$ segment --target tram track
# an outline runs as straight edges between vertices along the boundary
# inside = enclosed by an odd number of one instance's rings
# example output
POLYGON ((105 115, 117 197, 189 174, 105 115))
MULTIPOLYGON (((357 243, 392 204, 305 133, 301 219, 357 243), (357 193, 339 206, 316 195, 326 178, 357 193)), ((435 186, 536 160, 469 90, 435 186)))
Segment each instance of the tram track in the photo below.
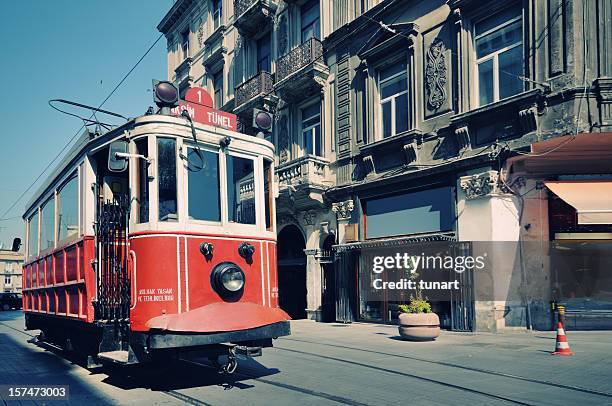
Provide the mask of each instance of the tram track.
MULTIPOLYGON (((337 344, 333 344, 283 337, 280 341, 292 341, 318 345, 327 347, 338 348, 380 355, 396 357, 426 363, 486 374, 487 375, 498 376, 526 382, 550 386, 555 388, 562 389, 610 398, 612 398, 612 393, 610 392, 596 390, 573 385, 563 384, 551 381, 530 378, 518 375, 501 372, 482 368, 472 367, 441 361, 437 361, 423 358, 381 351, 371 350, 337 344)), ((275 345, 276 349, 284 349, 276 345, 275 345)))
MULTIPOLYGON (((516 405, 535 406, 535 404, 525 401, 472 388, 465 386, 413 374, 353 360, 328 355, 324 355, 313 352, 281 347, 277 344, 287 341, 348 350, 400 358, 435 365, 452 368, 515 380, 604 397, 612 399, 612 393, 544 380, 537 379, 481 368, 464 366, 448 362, 434 360, 412 356, 381 351, 364 349, 345 345, 327 343, 291 338, 284 338, 276 343, 275 350, 342 363, 357 367, 366 368, 377 371, 410 378, 453 389, 516 405)), ((243 379, 247 379, 284 389, 342 404, 354 406, 367 406, 367 404, 351 399, 286 383, 263 378, 251 373, 238 371, 233 375, 243 379)), ((158 391, 172 398, 191 405, 203 406, 212 406, 212 405, 194 397, 175 390, 158 391)), ((0 321, 0 325, 32 338, 36 336, 25 331, 0 321)), ((190 360, 181 360, 201 367, 212 368, 210 365, 190 360)))

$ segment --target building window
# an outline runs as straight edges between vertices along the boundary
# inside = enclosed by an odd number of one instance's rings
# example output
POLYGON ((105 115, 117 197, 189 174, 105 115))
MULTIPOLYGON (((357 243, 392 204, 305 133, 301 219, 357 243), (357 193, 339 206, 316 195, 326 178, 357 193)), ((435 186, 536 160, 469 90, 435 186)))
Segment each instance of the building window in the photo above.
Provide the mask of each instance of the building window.
POLYGON ((216 109, 220 109, 223 105, 223 72, 222 70, 213 75, 214 104, 216 109))
POLYGON ((42 251, 46 250, 55 246, 55 201, 53 196, 44 203, 41 209, 41 225, 40 250, 42 251))
POLYGON ((202 150, 197 151, 195 148, 188 148, 188 162, 190 166, 188 173, 188 214, 190 219, 219 222, 221 220, 220 197, 219 158, 218 153, 202 150))
POLYGON ((309 39, 314 38, 320 39, 320 21, 319 0, 311 0, 302 6, 300 10, 301 20, 301 38, 303 44, 309 39))
POLYGON ((57 229, 58 241, 64 241, 74 237, 78 234, 78 177, 74 176, 58 191, 58 218, 57 229))
POLYGON ((221 24, 223 15, 222 14, 222 0, 213 0, 213 11, 212 15, 213 19, 213 23, 214 29, 220 28, 221 24))
POLYGON ((523 74, 522 23, 521 7, 514 7, 505 10, 487 19, 475 24, 475 47, 478 81, 478 92, 480 106, 500 100, 524 91, 524 84, 520 78, 523 74))
POLYGON ((5 285, 10 286, 12 284, 12 280, 11 276, 5 276, 5 285))
POLYGON ((301 116, 301 128, 304 151, 306 155, 311 155, 322 156, 321 118, 321 107, 320 103, 315 103, 300 110, 301 116))
POLYGON ((383 138, 390 137, 405 131, 409 129, 408 108, 408 94, 407 63, 403 61, 379 70, 379 86, 380 108, 381 125, 383 138))
POLYGON ((183 59, 185 59, 189 57, 189 30, 185 30, 181 35, 181 43, 183 59))
POLYGON ((159 221, 178 221, 177 208, 177 190, 176 167, 176 140, 169 138, 157 138, 158 160, 158 184, 159 206, 159 221))
POLYGON ((39 233, 38 211, 36 211, 34 215, 31 216, 28 222, 29 229, 28 232, 28 258, 32 259, 38 255, 38 231, 39 233))
POLYGON ((270 33, 268 33, 257 41, 257 71, 260 72, 264 71, 267 72, 271 72, 271 38, 270 33))

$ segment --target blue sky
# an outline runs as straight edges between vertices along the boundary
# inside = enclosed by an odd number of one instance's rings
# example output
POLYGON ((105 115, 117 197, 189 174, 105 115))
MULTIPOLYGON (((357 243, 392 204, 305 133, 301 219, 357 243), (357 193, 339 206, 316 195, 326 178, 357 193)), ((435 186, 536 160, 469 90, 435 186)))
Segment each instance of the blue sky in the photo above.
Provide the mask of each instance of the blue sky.
MULTIPOLYGON (((173 0, 90 0, 23 0, 3 2, 0 17, 0 35, 2 39, 0 65, 0 121, 0 217, 83 124, 79 119, 58 113, 47 105, 48 99, 61 98, 98 106, 159 35, 155 27, 172 5, 173 0)), ((166 79, 166 41, 163 37, 103 108, 133 117, 142 114, 152 102, 150 89, 152 78, 166 79)), ((5 217, 10 220, 0 220, 0 242, 9 247, 13 237, 23 237, 24 227, 21 218, 25 205, 44 177, 36 185, 5 217)))

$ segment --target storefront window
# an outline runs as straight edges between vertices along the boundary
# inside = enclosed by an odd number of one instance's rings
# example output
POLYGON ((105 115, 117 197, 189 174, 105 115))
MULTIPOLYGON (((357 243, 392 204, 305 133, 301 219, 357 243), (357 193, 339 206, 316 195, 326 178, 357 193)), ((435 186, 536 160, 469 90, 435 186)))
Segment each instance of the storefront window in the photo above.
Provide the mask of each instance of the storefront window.
POLYGON ((59 208, 57 229, 58 237, 58 241, 63 241, 75 237, 78 233, 78 178, 76 175, 64 185, 58 192, 58 210, 59 208))
POLYGON ((220 200, 220 188, 218 154, 213 152, 200 150, 200 154, 193 148, 188 148, 188 161, 194 163, 188 172, 188 213, 190 219, 210 221, 221 221, 220 200))
POLYGON ((176 162, 176 140, 169 138, 158 138, 157 142, 158 154, 158 177, 159 211, 159 221, 178 221, 177 208, 177 195, 176 162))
POLYGON ((251 159, 237 157, 228 155, 226 163, 227 168, 228 218, 230 222, 235 222, 245 224, 256 224, 255 192, 254 173, 254 161, 251 159))
POLYGON ((366 238, 375 238, 454 230, 454 215, 452 191, 450 187, 439 188, 372 199, 365 201, 366 225, 366 238))

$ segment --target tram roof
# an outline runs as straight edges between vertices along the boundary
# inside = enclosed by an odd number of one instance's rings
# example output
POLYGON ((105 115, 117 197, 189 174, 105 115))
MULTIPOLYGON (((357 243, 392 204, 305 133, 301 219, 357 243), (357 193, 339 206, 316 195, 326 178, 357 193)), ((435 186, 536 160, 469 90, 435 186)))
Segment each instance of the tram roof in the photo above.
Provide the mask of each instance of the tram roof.
MULTIPOLYGON (((25 206, 23 217, 24 221, 32 208, 38 206, 50 190, 55 187, 62 177, 73 171, 82 158, 91 151, 123 135, 125 131, 147 124, 169 124, 187 128, 191 127, 184 118, 162 115, 147 115, 134 118, 124 124, 105 133, 97 136, 86 128, 68 151, 62 160, 45 180, 25 206)), ((260 138, 222 128, 194 122, 195 131, 204 131, 222 136, 230 136, 237 139, 251 143, 259 144, 268 148, 273 151, 274 147, 270 142, 260 138)))

